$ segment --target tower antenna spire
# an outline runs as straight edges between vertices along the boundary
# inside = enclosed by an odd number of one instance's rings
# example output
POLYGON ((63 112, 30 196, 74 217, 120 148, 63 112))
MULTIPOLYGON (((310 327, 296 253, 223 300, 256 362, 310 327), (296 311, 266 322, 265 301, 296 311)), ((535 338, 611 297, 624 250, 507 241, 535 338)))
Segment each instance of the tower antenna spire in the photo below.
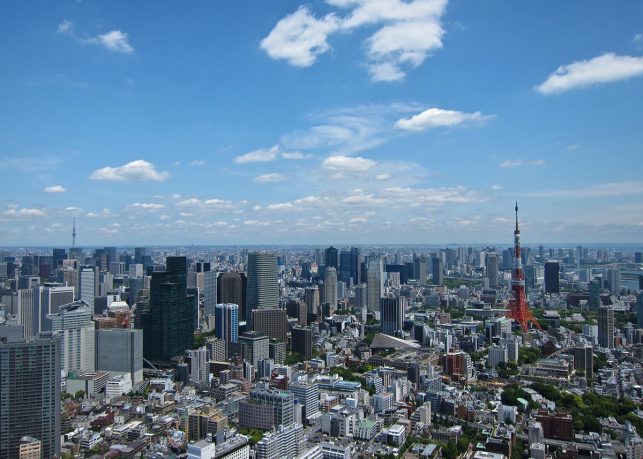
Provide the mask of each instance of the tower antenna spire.
POLYGON ((515 207, 515 217, 516 227, 516 231, 519 232, 518 217, 518 205, 516 200, 515 207))
POLYGON ((75 222, 75 218, 74 216, 73 222, 72 239, 72 248, 75 248, 76 242, 76 234, 77 236, 75 222))

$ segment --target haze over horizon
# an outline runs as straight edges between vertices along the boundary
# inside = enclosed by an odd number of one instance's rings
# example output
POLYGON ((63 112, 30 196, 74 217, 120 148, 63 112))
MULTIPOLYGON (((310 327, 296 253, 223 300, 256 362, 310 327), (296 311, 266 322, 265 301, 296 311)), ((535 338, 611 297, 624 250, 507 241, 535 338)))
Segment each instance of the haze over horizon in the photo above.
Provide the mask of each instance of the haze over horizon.
POLYGON ((540 4, 430 0, 329 0, 315 1, 202 3, 192 9, 172 4, 150 4, 148 12, 136 4, 82 1, 5 4, 0 22, 4 71, 0 73, 0 172, 2 246, 70 246, 72 221, 76 217, 79 246, 324 244, 340 241, 357 244, 474 244, 475 240, 511 245, 514 201, 519 200, 523 243, 643 243, 643 181, 640 177, 643 140, 643 3, 610 4, 596 1, 540 4))

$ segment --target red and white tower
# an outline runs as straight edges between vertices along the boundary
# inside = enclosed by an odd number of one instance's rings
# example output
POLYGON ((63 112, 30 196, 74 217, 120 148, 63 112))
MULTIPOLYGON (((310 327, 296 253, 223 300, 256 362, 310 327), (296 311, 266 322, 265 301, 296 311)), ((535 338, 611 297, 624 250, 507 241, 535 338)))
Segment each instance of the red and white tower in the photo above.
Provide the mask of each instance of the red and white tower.
POLYGON ((511 289, 514 297, 510 300, 509 307, 506 317, 518 322, 524 332, 528 331, 530 322, 539 329, 542 329, 540 325, 529 308, 525 293, 525 278, 522 266, 520 242, 520 232, 518 222, 518 206, 516 201, 515 211, 516 215, 516 224, 514 234, 514 260, 512 274, 511 289))

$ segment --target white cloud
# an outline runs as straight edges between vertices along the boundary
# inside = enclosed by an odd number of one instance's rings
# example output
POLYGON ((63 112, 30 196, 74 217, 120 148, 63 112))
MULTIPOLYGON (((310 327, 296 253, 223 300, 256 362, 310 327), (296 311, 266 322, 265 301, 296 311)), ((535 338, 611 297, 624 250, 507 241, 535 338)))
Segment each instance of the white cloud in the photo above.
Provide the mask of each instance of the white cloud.
POLYGON ((56 186, 51 186, 45 187, 43 191, 47 193, 63 193, 67 191, 63 186, 59 185, 54 185, 56 186))
POLYGON ((206 164, 206 162, 201 160, 192 160, 194 161, 190 161, 189 165, 194 166, 202 166, 206 164))
POLYGON ((584 198, 611 197, 632 195, 643 194, 643 181, 625 181, 623 182, 615 182, 596 184, 586 186, 575 189, 557 190, 549 190, 527 193, 528 196, 556 198, 584 198))
POLYGON ((107 208, 103 208, 102 210, 98 212, 94 212, 94 211, 88 213, 86 216, 90 218, 112 218, 116 216, 117 215, 113 214, 111 210, 107 208))
POLYGON ((383 173, 375 176, 375 179, 381 181, 385 181, 390 179, 391 178, 391 174, 389 173, 383 173))
POLYGON ((377 165, 376 161, 357 156, 355 157, 340 155, 336 156, 331 156, 325 159, 322 164, 322 167, 326 169, 339 171, 360 172, 368 171, 377 165))
POLYGON ((489 116, 482 115, 481 112, 467 113, 459 111, 441 109, 437 108, 431 108, 422 112, 407 119, 399 119, 395 124, 395 128, 412 131, 421 131, 438 127, 449 127, 472 122, 479 122, 489 118, 489 116))
POLYGON ((239 164, 251 163, 258 162, 268 162, 273 161, 277 159, 277 155, 279 151, 279 145, 275 145, 269 149, 258 149, 237 157, 236 157, 234 161, 239 164))
POLYGON ((500 165, 500 167, 505 168, 517 167, 526 166, 541 166, 545 165, 545 160, 528 160, 530 161, 520 160, 509 159, 504 161, 500 165))
POLYGON ((163 181, 170 177, 170 173, 157 171, 153 164, 144 160, 135 160, 124 165, 116 167, 105 167, 94 171, 90 174, 89 178, 94 180, 113 181, 121 182, 126 181, 163 181))
POLYGON ((234 207, 233 202, 216 198, 201 199, 193 197, 176 202, 175 206, 179 208, 198 208, 203 210, 214 209, 230 209, 234 207))
POLYGON ((64 208, 64 211, 69 212, 78 212, 82 211, 82 209, 77 207, 71 206, 64 208))
POLYGON ((156 203, 134 203, 128 206, 129 211, 130 210, 138 210, 157 211, 162 209, 166 207, 165 205, 156 203))
POLYGON ((60 34, 67 35, 73 33, 74 27, 73 23, 71 21, 67 20, 63 20, 58 26, 56 31, 60 34))
POLYGON ((503 188, 503 186, 499 185, 493 185, 492 184, 491 189, 495 191, 502 190, 503 188))
POLYGON ((74 24, 68 20, 64 20, 58 25, 57 30, 58 33, 72 38, 79 43, 84 44, 98 45, 110 51, 122 54, 133 54, 135 51, 132 45, 129 43, 128 34, 119 30, 112 30, 104 34, 88 37, 77 37, 74 24))
POLYGON ((643 42, 643 34, 639 33, 638 33, 633 37, 633 41, 637 43, 639 43, 643 42))
POLYGON ((286 180, 286 177, 278 173, 270 173, 266 174, 260 175, 254 178, 255 183, 256 182, 265 183, 278 182, 286 180))
POLYGON ((296 12, 289 15, 280 20, 269 34, 261 42, 260 47, 273 59, 285 59, 292 65, 298 67, 308 67, 314 64, 317 56, 326 52, 330 47, 327 41, 328 35, 338 29, 338 20, 332 13, 321 19, 317 19, 311 15, 308 9, 302 6, 296 12))
POLYGON ((5 215, 13 217, 39 217, 47 215, 45 212, 39 209, 33 208, 20 208, 12 207, 4 212, 5 215))
POLYGON ((444 31, 441 25, 441 18, 446 8, 447 0, 328 0, 329 5, 350 11, 344 18, 331 13, 320 19, 315 18, 308 9, 302 6, 295 12, 281 19, 266 38, 261 43, 261 47, 272 59, 286 59, 292 66, 305 67, 313 65, 319 55, 328 51, 330 46, 327 40, 330 35, 341 32, 349 32, 366 25, 376 25, 380 28, 365 41, 369 72, 373 81, 395 81, 404 78, 406 70, 421 65, 431 52, 441 48, 444 31))
POLYGON ((100 45, 110 51, 122 54, 133 54, 135 51, 129 42, 128 34, 118 30, 113 30, 104 34, 100 34, 94 37, 87 38, 81 40, 83 43, 100 45))
POLYGON ((637 76, 643 75, 643 57, 621 56, 611 53, 607 53, 589 60, 584 60, 561 66, 542 83, 534 88, 539 92, 545 95, 561 93, 572 89, 596 84, 613 82, 628 79, 637 76))
POLYGON ((278 144, 268 149, 258 149, 237 157, 236 157, 234 161, 239 164, 259 162, 269 162, 277 160, 279 158, 287 160, 303 160, 312 158, 312 155, 305 154, 296 151, 290 152, 282 151, 280 145, 278 144))

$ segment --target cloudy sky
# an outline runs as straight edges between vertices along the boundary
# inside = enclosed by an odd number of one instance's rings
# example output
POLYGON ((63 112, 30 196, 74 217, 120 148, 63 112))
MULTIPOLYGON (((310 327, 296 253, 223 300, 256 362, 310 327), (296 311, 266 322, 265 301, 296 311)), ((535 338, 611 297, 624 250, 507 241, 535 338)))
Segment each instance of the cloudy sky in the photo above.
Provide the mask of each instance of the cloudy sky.
POLYGON ((5 2, 0 17, 0 245, 69 245, 72 219, 76 217, 79 245, 282 243, 511 243, 514 200, 520 201, 524 239, 529 242, 643 242, 643 2, 568 1, 354 0, 299 1, 108 2, 73 1, 5 2))

